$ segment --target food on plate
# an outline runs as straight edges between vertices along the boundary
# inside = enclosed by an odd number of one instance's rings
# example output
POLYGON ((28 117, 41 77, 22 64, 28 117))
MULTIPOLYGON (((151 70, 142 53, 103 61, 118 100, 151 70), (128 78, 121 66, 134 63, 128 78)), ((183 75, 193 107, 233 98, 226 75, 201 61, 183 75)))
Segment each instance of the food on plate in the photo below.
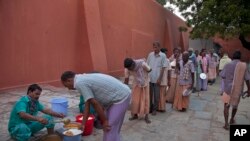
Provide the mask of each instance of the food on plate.
POLYGON ((80 123, 76 123, 72 122, 68 124, 66 124, 65 123, 64 128, 69 129, 80 129, 81 128, 81 124, 80 123))
POLYGON ((66 125, 70 123, 70 119, 63 119, 63 123, 66 125))
POLYGON ((68 132, 67 130, 64 134, 68 136, 74 136, 73 132, 68 130, 68 132))
POLYGON ((70 129, 63 132, 63 134, 67 136, 73 136, 77 135, 82 134, 82 131, 78 129, 70 129))

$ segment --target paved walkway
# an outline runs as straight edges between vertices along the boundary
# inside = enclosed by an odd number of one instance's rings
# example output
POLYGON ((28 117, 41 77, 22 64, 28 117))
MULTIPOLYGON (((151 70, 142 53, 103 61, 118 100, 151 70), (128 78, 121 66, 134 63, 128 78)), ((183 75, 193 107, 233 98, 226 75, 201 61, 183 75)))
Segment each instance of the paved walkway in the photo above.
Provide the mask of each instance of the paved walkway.
MULTIPOLYGON (((128 121, 131 112, 127 111, 121 134, 122 132, 122 141, 196 141, 229 141, 229 131, 224 130, 222 127, 224 122, 223 113, 223 105, 218 94, 217 93, 219 85, 217 83, 212 86, 209 86, 209 91, 203 93, 198 98, 196 93, 192 94, 190 98, 190 104, 188 112, 179 112, 172 109, 170 104, 166 104, 167 109, 167 113, 159 113, 155 116, 150 116, 152 123, 147 125, 143 120, 128 121)), ((7 127, 10 111, 16 100, 21 96, 26 94, 26 89, 16 89, 0 93, 0 140, 3 141, 12 141, 8 134, 7 127)), ((45 105, 50 107, 50 99, 54 97, 67 97, 69 102, 69 117, 73 119, 78 112, 79 94, 76 92, 71 92, 64 88, 59 88, 42 84, 43 90, 40 100, 45 105)), ((237 124, 250 124, 250 98, 242 99, 239 106, 239 110, 236 116, 236 120, 237 124)), ((84 141, 102 141, 102 130, 94 129, 93 134, 89 136, 83 137, 84 141)), ((32 141, 37 140, 46 133, 44 129, 31 138, 32 141)), ((56 124, 56 128, 59 128, 60 124, 56 124)))

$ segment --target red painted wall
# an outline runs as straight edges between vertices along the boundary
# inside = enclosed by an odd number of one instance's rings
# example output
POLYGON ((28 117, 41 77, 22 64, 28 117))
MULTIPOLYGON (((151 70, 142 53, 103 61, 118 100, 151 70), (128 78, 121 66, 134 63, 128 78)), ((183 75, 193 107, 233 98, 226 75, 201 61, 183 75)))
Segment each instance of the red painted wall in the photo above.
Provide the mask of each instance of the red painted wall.
POLYGON ((81 0, 4 0, 0 0, 0 58, 1 62, 0 77, 0 89, 20 86, 35 82, 38 83, 59 82, 58 81, 63 70, 73 70, 81 72, 84 71, 92 70, 90 51, 86 29, 83 4, 81 0))
POLYGON ((104 41, 107 57, 108 72, 113 75, 121 75, 123 72, 123 61, 125 57, 142 58, 147 58, 147 56, 152 50, 152 42, 157 40, 161 42, 162 47, 166 47, 171 50, 179 45, 183 45, 183 48, 187 48, 188 44, 188 37, 187 33, 181 34, 177 28, 181 25, 185 25, 185 23, 170 12, 166 11, 163 7, 153 0, 136 0, 132 1, 124 0, 99 0, 99 7, 101 15, 102 28, 104 41), (182 37, 184 42, 180 39, 182 37))
POLYGON ((61 73, 66 70, 72 70, 78 72, 84 72, 96 70, 114 75, 123 75, 123 61, 125 57, 142 58, 147 58, 148 53, 152 51, 152 42, 156 40, 160 41, 161 45, 168 48, 171 54, 173 48, 181 45, 183 49, 187 49, 188 45, 188 33, 179 33, 178 26, 186 24, 181 20, 170 12, 166 11, 163 7, 153 0, 135 0, 133 1, 123 0, 37 0, 0 0, 0 59, 3 67, 0 70, 0 90, 13 87, 24 86, 31 83, 58 83, 61 73))
POLYGON ((242 55, 242 60, 245 61, 249 61, 250 63, 250 51, 244 48, 241 43, 239 39, 235 38, 227 40, 224 40, 219 38, 215 38, 214 41, 215 42, 221 45, 224 51, 225 51, 230 55, 228 56, 232 57, 233 53, 237 50, 241 51, 242 55))

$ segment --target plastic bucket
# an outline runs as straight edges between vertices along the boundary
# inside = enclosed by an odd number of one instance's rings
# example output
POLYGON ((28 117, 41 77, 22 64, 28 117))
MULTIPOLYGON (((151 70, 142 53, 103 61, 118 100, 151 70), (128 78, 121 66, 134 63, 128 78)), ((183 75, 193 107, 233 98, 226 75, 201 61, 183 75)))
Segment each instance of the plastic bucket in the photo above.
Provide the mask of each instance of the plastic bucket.
POLYGON ((82 139, 81 134, 78 135, 72 136, 68 136, 64 135, 63 137, 63 141, 81 141, 81 137, 82 139))
MULTIPOLYGON (((86 121, 84 130, 82 134, 84 136, 91 135, 93 130, 94 121, 95 119, 94 115, 91 114, 88 118, 88 120, 86 121)), ((80 114, 76 116, 76 122, 82 123, 82 119, 83 115, 81 114, 80 114)))
POLYGON ((68 102, 67 98, 53 98, 51 101, 51 107, 53 108, 51 108, 54 112, 63 113, 66 117, 67 114, 68 102))

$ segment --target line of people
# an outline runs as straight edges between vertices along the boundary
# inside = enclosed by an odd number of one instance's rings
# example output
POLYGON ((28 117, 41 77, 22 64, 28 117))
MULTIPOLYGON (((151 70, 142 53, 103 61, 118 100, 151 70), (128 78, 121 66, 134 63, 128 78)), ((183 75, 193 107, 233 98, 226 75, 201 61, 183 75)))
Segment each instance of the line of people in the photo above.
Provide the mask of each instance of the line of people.
POLYGON ((196 57, 196 87, 195 91, 201 91, 206 90, 209 82, 211 86, 214 83, 219 72, 221 80, 219 92, 220 95, 224 104, 224 113, 225 125, 222 127, 227 130, 229 129, 229 124, 235 124, 235 116, 237 112, 239 102, 242 95, 247 94, 248 98, 250 95, 250 63, 246 63, 241 60, 241 51, 236 51, 234 52, 231 59, 225 51, 221 49, 221 54, 220 58, 212 49, 207 55, 206 53, 206 49, 202 49, 199 56, 198 51, 195 51, 196 57), (199 77, 202 72, 208 75, 208 79, 202 79, 199 77), (232 107, 232 112, 230 120, 228 122, 229 112, 229 108, 232 107), (243 92, 244 88, 244 80, 247 87, 247 91, 243 92), (218 67, 218 72, 217 70, 218 67))
POLYGON ((125 84, 129 84, 129 77, 133 78, 132 85, 132 93, 131 112, 131 116, 128 120, 133 120, 144 117, 146 123, 150 123, 149 116, 148 116, 150 112, 153 116, 157 114, 157 112, 166 112, 166 102, 174 103, 172 107, 180 111, 184 111, 188 108, 189 102, 189 95, 185 94, 190 92, 193 88, 194 84, 194 74, 195 70, 194 65, 192 61, 188 52, 181 53, 181 48, 174 48, 172 56, 168 60, 167 55, 167 49, 163 48, 161 49, 159 42, 153 42, 153 52, 150 52, 147 58, 147 60, 143 59, 137 59, 127 58, 124 60, 125 74, 125 84))
MULTIPOLYGON (((70 90, 77 90, 81 94, 84 101, 83 120, 83 129, 90 111, 90 104, 97 113, 104 132, 103 141, 108 141, 112 140, 116 141, 120 141, 120 132, 124 117, 130 103, 131 97, 131 89, 125 84, 128 84, 128 78, 124 84, 120 81, 113 77, 105 74, 97 73, 77 74, 72 71, 66 71, 61 76, 62 84, 70 90)), ((128 69, 125 76, 129 76, 133 72, 135 77, 132 98, 132 117, 129 119, 135 119, 140 116, 145 115, 145 119, 146 123, 150 123, 148 115, 151 111, 153 115, 156 115, 156 111, 165 112, 165 98, 167 86, 171 88, 171 83, 169 83, 171 74, 170 63, 165 54, 160 51, 160 46, 159 42, 154 42, 153 47, 154 51, 149 54, 147 61, 143 60, 135 60, 129 59, 125 60, 124 66, 128 69), (141 99, 139 101, 135 99, 141 99)), ((52 116, 63 118, 65 115, 60 114, 44 108, 43 104, 39 100, 42 91, 41 87, 36 84, 31 84, 27 92, 27 95, 22 97, 14 106, 11 113, 8 130, 12 138, 22 141, 28 140, 31 136, 33 134, 45 127, 47 128, 49 134, 53 133, 54 124, 51 124, 52 116), (39 111, 46 113, 45 118, 38 115, 39 111)), ((181 86, 176 85, 176 89, 192 88, 193 70, 193 66, 190 62, 188 53, 184 51, 182 60, 176 60, 174 72, 183 74, 180 80, 181 86)), ((185 110, 188 105, 188 97, 183 98, 181 93, 175 94, 174 107, 180 110, 185 110)))
MULTIPOLYGON (((206 50, 202 48, 200 55, 196 50, 195 53, 191 49, 182 53, 180 48, 174 48, 172 56, 168 59, 166 49, 160 49, 160 42, 153 42, 153 52, 149 53, 147 60, 143 59, 135 59, 127 58, 124 60, 125 74, 125 82, 123 83, 115 78, 106 74, 96 73, 77 74, 72 71, 65 71, 61 76, 61 81, 64 86, 71 90, 78 90, 82 97, 84 104, 82 125, 84 131, 84 126, 90 111, 90 105, 95 110, 101 123, 104 132, 103 141, 120 141, 120 133, 124 118, 131 101, 131 115, 130 120, 134 120, 143 117, 146 123, 150 123, 149 114, 155 115, 159 112, 165 112, 166 102, 172 103, 174 109, 182 112, 186 111, 189 105, 189 95, 192 90, 199 91, 207 91, 207 81, 209 78, 211 85, 215 82, 217 65, 218 61, 217 57, 211 51, 210 56, 206 56, 206 50), (130 76, 133 76, 132 90, 128 87, 130 76), (208 79, 203 79, 198 76, 202 73, 208 74, 208 79)), ((34 134, 46 126, 49 134, 53 133, 54 124, 48 121, 53 120, 51 116, 62 118, 66 116, 55 112, 44 107, 39 101, 42 90, 38 84, 33 84, 28 87, 27 95, 20 98, 13 107, 10 117, 8 128, 11 137, 20 141, 26 141, 34 134), (38 116, 39 111, 45 113, 45 116, 38 116)), ((234 119, 243 89, 243 83, 245 79, 248 89, 248 96, 250 96, 250 73, 246 63, 241 62, 241 53, 237 50, 233 56, 233 61, 230 60, 226 54, 220 59, 219 68, 222 81, 220 90, 224 104, 225 129, 229 129, 229 123, 236 123, 234 119), (228 123, 229 107, 233 106, 230 122, 228 123)))
POLYGON ((237 50, 233 56, 233 62, 228 56, 227 52, 222 52, 221 58, 212 50, 207 53, 206 49, 202 49, 199 54, 198 49, 194 52, 192 48, 182 53, 180 48, 173 48, 173 54, 167 59, 167 49, 164 48, 160 49, 160 42, 153 42, 153 52, 149 53, 147 60, 145 59, 137 59, 127 58, 124 60, 125 74, 125 84, 129 84, 129 79, 131 75, 133 79, 132 86, 131 116, 128 120, 133 120, 144 117, 146 123, 150 123, 149 114, 150 113, 154 116, 157 112, 165 112, 166 103, 164 102, 172 103, 173 108, 179 111, 183 112, 187 110, 189 103, 189 96, 191 89, 192 93, 197 92, 199 97, 199 91, 208 91, 208 84, 213 85, 219 73, 221 78, 222 78, 219 92, 225 105, 224 104, 225 129, 229 129, 229 124, 235 123, 235 116, 237 109, 244 87, 243 80, 245 80, 248 89, 246 93, 249 98, 250 94, 250 70, 246 63, 240 61, 241 59, 241 53, 237 50), (229 123, 228 122, 229 109, 230 105, 233 107, 232 111, 232 115, 229 123), (206 77, 202 79, 201 74, 204 74, 206 77), (185 94, 188 90, 189 94, 185 94))

